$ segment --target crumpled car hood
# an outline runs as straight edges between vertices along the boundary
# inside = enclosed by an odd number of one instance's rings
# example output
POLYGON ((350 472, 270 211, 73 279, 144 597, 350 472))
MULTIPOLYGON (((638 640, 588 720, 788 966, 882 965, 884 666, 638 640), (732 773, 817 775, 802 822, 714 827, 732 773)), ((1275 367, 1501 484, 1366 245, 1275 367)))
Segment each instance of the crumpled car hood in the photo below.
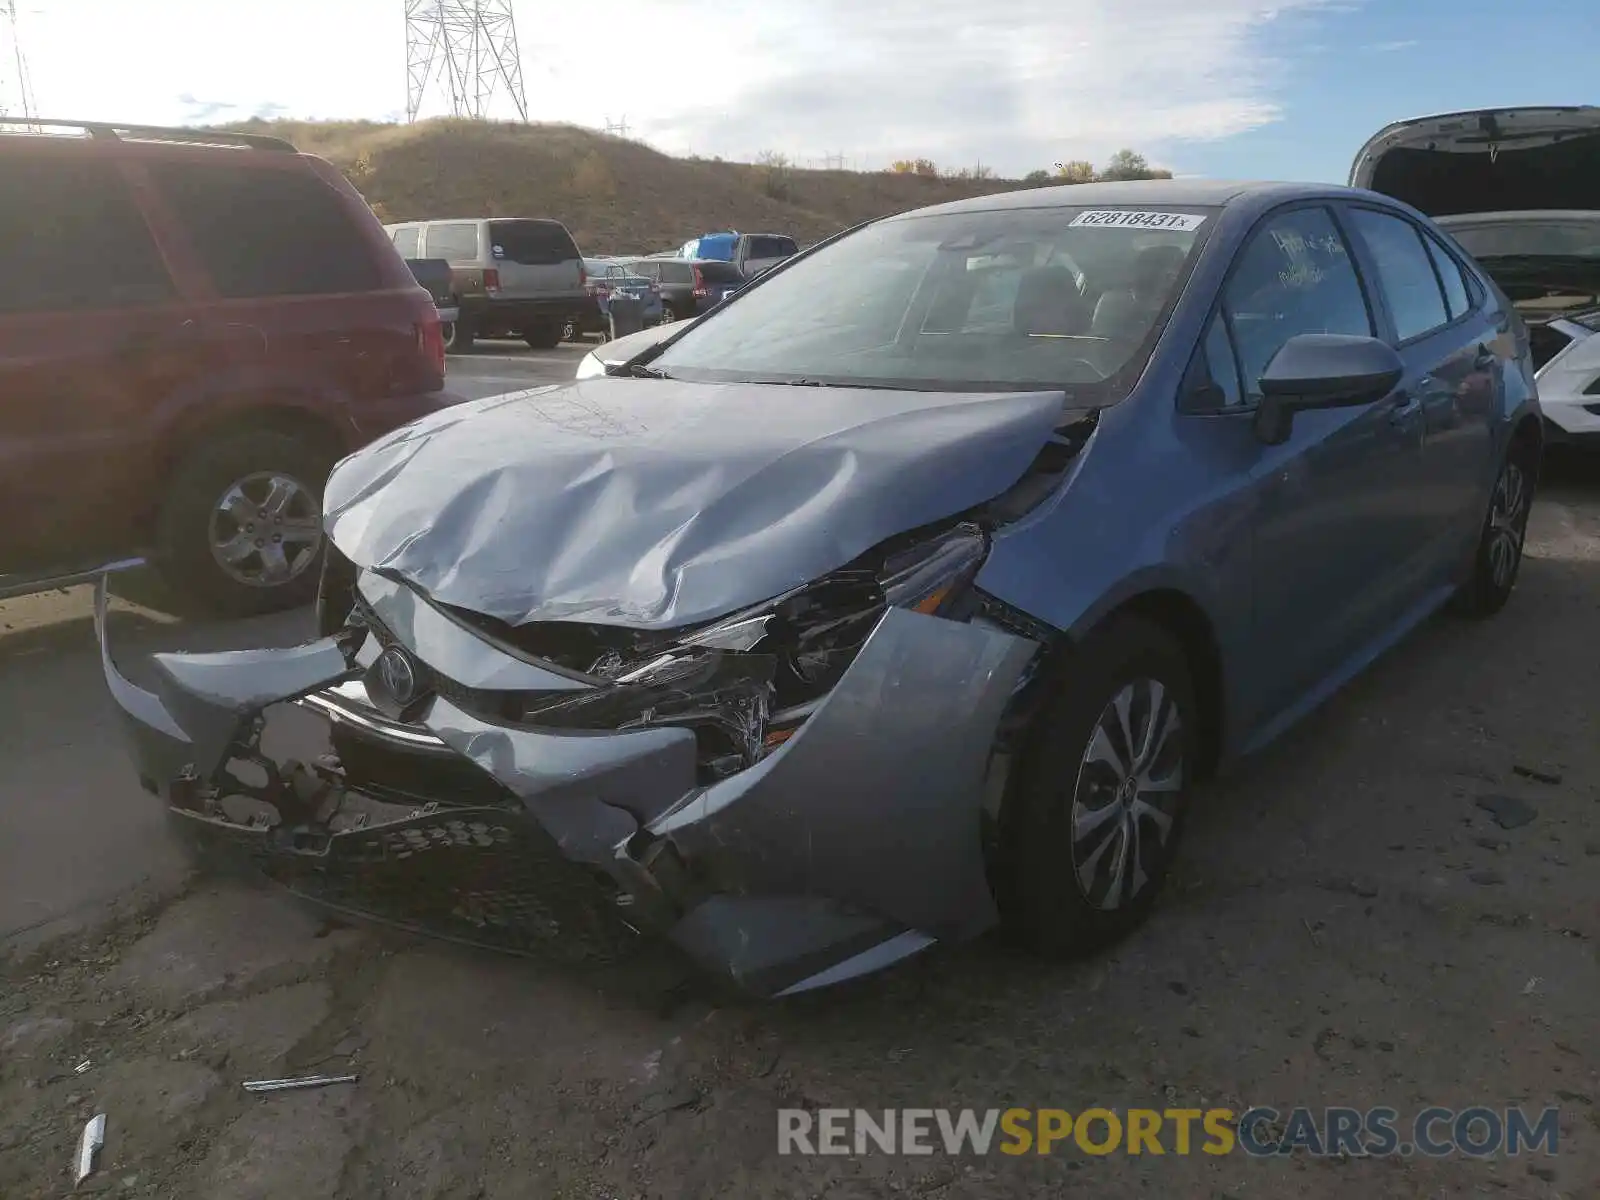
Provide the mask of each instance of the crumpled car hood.
POLYGON ((1063 392, 976 394, 597 378, 458 404, 395 432, 341 462, 325 487, 325 527, 336 548, 359 567, 395 574, 438 601, 514 624, 553 619, 665 630, 708 620, 783 593, 849 562, 885 539, 983 503, 1018 481, 1066 414, 1063 392))

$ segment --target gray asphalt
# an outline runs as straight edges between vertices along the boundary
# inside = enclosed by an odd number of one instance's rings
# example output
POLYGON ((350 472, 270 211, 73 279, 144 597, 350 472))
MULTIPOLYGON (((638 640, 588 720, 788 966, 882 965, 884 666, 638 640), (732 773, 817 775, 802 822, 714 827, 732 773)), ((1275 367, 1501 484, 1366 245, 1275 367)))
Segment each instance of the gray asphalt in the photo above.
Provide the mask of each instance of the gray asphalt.
MULTIPOLYGON (((168 839, 158 805, 132 781, 94 651, 91 589, 75 588, 0 603, 0 817, 0 944, 85 914, 112 898, 143 891, 166 892, 182 885, 183 856, 168 839)), ((116 585, 137 607, 114 613, 113 644, 133 675, 149 650, 295 643, 311 633, 310 615, 301 611, 253 621, 222 624, 180 624, 167 614, 172 604, 152 580, 129 576, 116 585)), ((586 347, 568 344, 551 351, 532 351, 519 342, 483 342, 470 354, 448 359, 446 387, 466 400, 570 379, 586 347)))
POLYGON ((531 351, 520 341, 486 341, 477 343, 471 353, 449 357, 447 364, 446 387, 467 400, 571 379, 583 354, 595 344, 566 344, 549 351, 531 351))

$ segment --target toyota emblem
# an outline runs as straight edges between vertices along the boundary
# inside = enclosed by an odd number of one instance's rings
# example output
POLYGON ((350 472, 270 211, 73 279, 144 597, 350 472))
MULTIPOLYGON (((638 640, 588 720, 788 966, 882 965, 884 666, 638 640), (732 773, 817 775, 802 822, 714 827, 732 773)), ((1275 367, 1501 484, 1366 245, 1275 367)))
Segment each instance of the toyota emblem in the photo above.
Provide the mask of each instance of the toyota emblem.
POLYGON ((416 698, 418 690, 417 674, 408 655, 397 647, 391 647, 384 650, 376 660, 377 675, 383 687, 395 704, 403 707, 416 698))

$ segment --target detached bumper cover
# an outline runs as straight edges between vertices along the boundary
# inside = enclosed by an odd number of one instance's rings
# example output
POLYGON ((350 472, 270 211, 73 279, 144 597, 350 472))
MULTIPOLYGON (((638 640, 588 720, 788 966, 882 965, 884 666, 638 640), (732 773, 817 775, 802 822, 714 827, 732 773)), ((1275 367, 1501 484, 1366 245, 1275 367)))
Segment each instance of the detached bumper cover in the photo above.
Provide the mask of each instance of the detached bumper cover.
MULTIPOLYGON (((119 673, 107 644, 104 583, 95 610, 103 667, 144 786, 165 799, 175 819, 211 846, 234 847, 289 887, 322 903, 505 949, 588 949, 644 929, 665 935, 706 967, 764 995, 805 990, 874 970, 938 940, 973 936, 996 921, 981 850, 980 809, 996 728, 1037 646, 1006 632, 890 609, 840 680, 796 734, 751 767, 707 787, 697 783, 694 733, 674 726, 611 732, 560 732, 487 721, 440 694, 430 694, 400 721, 361 702, 377 648, 344 634, 287 650, 155 655, 156 690, 142 689, 119 673), (366 795, 361 780, 330 767, 278 769, 259 753, 263 709, 289 701, 329 717, 368 749, 457 771, 474 787, 438 786, 424 798, 366 795), (230 815, 228 795, 270 800, 280 819, 230 815), (268 771, 267 788, 237 784, 229 765, 244 760, 268 771)), ((473 638, 399 587, 387 600, 370 592, 389 632, 444 681, 522 687, 540 667, 473 638)))

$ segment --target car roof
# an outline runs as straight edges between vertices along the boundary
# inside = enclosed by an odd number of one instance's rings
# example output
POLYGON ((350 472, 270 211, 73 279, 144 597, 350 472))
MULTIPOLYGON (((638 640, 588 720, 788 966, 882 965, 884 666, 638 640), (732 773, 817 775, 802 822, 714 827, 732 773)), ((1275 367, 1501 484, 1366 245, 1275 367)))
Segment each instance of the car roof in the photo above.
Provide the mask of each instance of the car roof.
POLYGON ((1244 198, 1273 201, 1347 193, 1351 190, 1337 185, 1256 181, 1232 181, 1197 179, 1120 181, 1036 187, 990 194, 919 209, 889 219, 900 220, 939 214, 1086 206, 1147 204, 1164 206, 1187 205, 1221 207, 1244 198))

